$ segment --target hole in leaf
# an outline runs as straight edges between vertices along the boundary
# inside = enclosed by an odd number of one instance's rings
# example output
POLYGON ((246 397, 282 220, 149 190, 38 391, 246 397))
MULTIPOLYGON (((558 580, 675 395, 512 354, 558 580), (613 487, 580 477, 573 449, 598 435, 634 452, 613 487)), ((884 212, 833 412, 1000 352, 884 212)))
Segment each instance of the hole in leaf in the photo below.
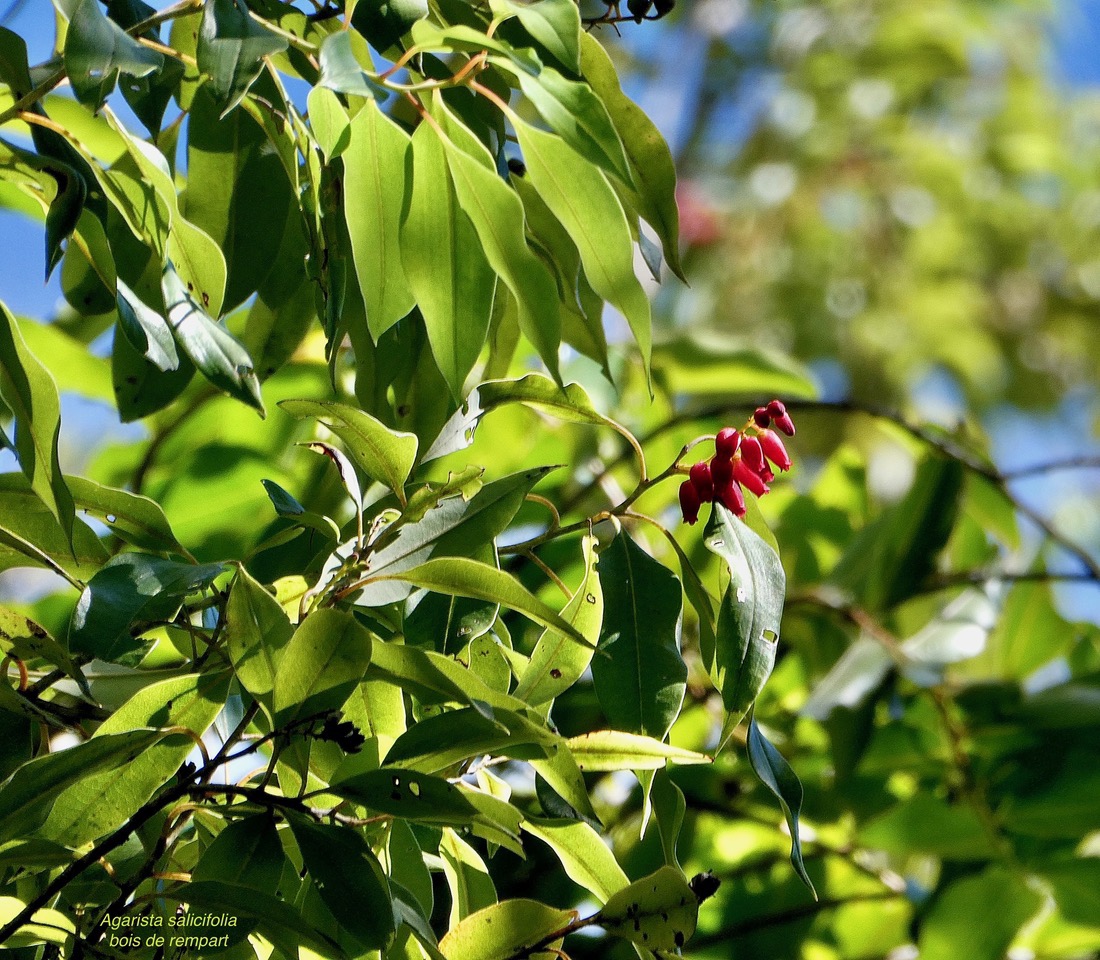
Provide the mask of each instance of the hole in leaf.
POLYGON ((117 517, 112 514, 107 514, 105 518, 107 523, 113 523, 117 522, 117 517))
POLYGON ((409 786, 409 790, 411 794, 415 797, 419 797, 421 793, 419 784, 415 782, 411 782, 409 786))
POLYGON ((585 598, 587 603, 592 604, 596 604, 596 598, 594 594, 588 593, 585 598))
POLYGON ((777 643, 778 639, 778 634, 770 630, 764 630, 762 633, 762 638, 767 642, 773 644, 777 643))

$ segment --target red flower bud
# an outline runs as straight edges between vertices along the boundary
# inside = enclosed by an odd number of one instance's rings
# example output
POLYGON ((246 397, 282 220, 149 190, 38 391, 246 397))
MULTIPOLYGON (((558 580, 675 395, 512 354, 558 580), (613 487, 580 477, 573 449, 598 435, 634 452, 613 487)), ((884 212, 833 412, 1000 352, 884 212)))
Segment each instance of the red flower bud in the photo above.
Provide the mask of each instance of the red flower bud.
POLYGON ((770 424, 770 420, 771 418, 767 408, 763 407, 758 407, 754 412, 753 419, 757 426, 763 428, 767 428, 770 424))
POLYGON ((784 404, 778 400, 772 400, 767 407, 767 412, 770 416, 776 428, 790 437, 795 435, 795 428, 791 419, 787 412, 784 404))
POLYGON ((769 464, 765 463, 759 473, 760 478, 767 484, 770 484, 775 478, 774 472, 771 469, 769 464))
POLYGON ((732 481, 733 475, 733 461, 727 458, 723 458, 716 455, 710 462, 710 471, 714 490, 717 491, 732 481))
POLYGON ((732 480, 717 490, 716 498, 718 502, 739 517, 745 516, 746 509, 742 491, 739 485, 732 480))
POLYGON ((700 504, 699 494, 691 480, 684 480, 679 488, 679 501, 684 521, 691 525, 697 523, 700 504))
POLYGON ((764 453, 768 459, 783 471, 789 470, 791 466, 791 461, 779 436, 773 430, 763 430, 760 434, 759 441, 764 453))
POLYGON ((701 502, 711 502, 714 498, 714 486, 710 465, 705 462, 699 462, 690 467, 690 480, 699 496, 701 502))
POLYGON ((732 459, 739 447, 741 440, 740 432, 733 428, 727 427, 719 431, 715 439, 716 455, 724 459, 732 459))
POLYGON ((764 456, 760 441, 756 437, 746 436, 742 441, 740 450, 742 459, 749 469, 759 474, 764 465, 764 456))
POLYGON ((757 473, 751 470, 743 460, 738 460, 734 466, 734 479, 758 497, 769 492, 769 488, 762 477, 757 473))

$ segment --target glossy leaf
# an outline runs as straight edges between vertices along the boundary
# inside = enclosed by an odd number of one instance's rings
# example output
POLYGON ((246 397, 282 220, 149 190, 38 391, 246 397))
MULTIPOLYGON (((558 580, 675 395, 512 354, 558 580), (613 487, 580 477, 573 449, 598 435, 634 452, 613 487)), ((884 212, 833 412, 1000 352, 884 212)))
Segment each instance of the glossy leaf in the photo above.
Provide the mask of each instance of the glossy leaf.
POLYGON ((164 371, 176 370, 179 366, 179 359, 171 328, 166 320, 157 312, 142 302, 132 290, 121 280, 117 280, 117 304, 119 328, 136 351, 157 368, 164 371))
POLYGON ((651 737, 613 730, 601 730, 570 738, 566 743, 576 759, 580 769, 585 772, 600 772, 622 770, 642 770, 663 768, 667 763, 688 764, 710 763, 711 759, 705 755, 666 744, 651 737))
POLYGON ((454 784, 444 779, 413 770, 389 767, 387 769, 361 773, 334 783, 329 787, 332 793, 361 805, 373 811, 416 822, 455 825, 469 824, 477 814, 476 810, 454 784))
POLYGON ((440 950, 447 960, 506 960, 524 952, 535 959, 553 955, 551 951, 529 952, 529 947, 546 939, 547 948, 560 946, 560 938, 556 939, 551 935, 566 926, 577 916, 575 911, 557 909, 533 900, 515 899, 503 901, 472 914, 453 927, 440 942, 440 950))
MULTIPOLYGON (((534 705, 551 700, 570 687, 578 680, 591 663, 593 651, 567 641, 561 634, 547 630, 540 636, 514 695, 534 705)), ((589 643, 595 644, 599 640, 604 619, 604 594, 601 577, 597 572, 598 559, 595 552, 595 537, 585 537, 582 542, 584 561, 584 577, 561 614, 562 618, 574 626, 589 643)))
POLYGON ((64 64, 77 98, 96 111, 114 90, 120 74, 138 78, 145 77, 161 69, 166 61, 164 55, 141 45, 103 13, 97 0, 79 0, 72 11, 64 47, 64 64))
POLYGON ((67 482, 78 509, 104 523, 120 538, 140 550, 157 550, 187 557, 189 553, 178 541, 161 506, 149 497, 110 487, 79 477, 68 477, 67 482))
POLYGON ((352 18, 352 23, 376 49, 384 52, 406 34, 418 20, 428 15, 428 0, 358 0, 352 18))
POLYGON ((782 566, 774 550, 746 525, 720 504, 716 503, 704 534, 706 547, 725 561, 730 579, 723 595, 716 626, 714 667, 711 674, 722 696, 731 724, 736 722, 749 710, 774 667, 782 616, 786 579, 782 566))
POLYGON ((699 903, 681 871, 676 867, 663 866, 654 873, 640 879, 614 894, 601 909, 598 920, 599 925, 610 934, 627 939, 649 950, 675 950, 683 947, 696 931, 699 903))
POLYGON ((754 716, 750 716, 747 749, 750 763, 758 778, 779 800, 788 824, 792 840, 790 859, 799 877, 817 898, 816 892, 804 866, 799 833, 799 819, 803 798, 802 784, 789 764, 758 728, 754 716))
POLYGON ((525 3, 514 0, 491 0, 490 6, 496 16, 508 15, 515 16, 531 36, 550 52, 565 66, 576 73, 580 73, 580 49, 581 27, 579 8, 570 0, 543 0, 537 3, 525 3))
POLYGON ((252 19, 247 8, 240 0, 205 0, 197 47, 198 68, 210 77, 210 84, 223 116, 239 103, 262 70, 263 58, 286 50, 287 42, 252 19))
MULTIPOLYGON (((410 147, 410 137, 382 112, 373 99, 367 101, 350 125, 350 140, 343 154, 344 172, 344 207, 356 271, 366 310, 368 329, 375 340, 409 312, 416 301, 403 268, 400 236, 403 200, 407 189, 406 155, 410 147)), ((425 216, 427 211, 413 212, 410 206, 409 218, 425 216)), ((423 190, 425 185, 414 180, 414 190, 423 190)), ((423 242, 410 236, 410 244, 423 242)), ((411 169, 415 178, 416 158, 411 169)))
POLYGON ((496 603, 522 613, 535 622, 588 649, 593 649, 594 645, 575 627, 522 586, 515 578, 505 572, 475 560, 463 557, 435 558, 401 573, 387 575, 377 579, 397 579, 416 586, 451 595, 480 599, 496 603))
POLYGON ((113 662, 141 648, 146 642, 137 635, 145 625, 172 618, 185 597, 208 586, 226 568, 221 564, 192 565, 137 552, 120 554, 106 563, 88 583, 81 595, 72 618, 69 639, 73 651, 113 662))
POLYGON ((608 111, 623 145, 637 192, 639 212, 654 229, 661 240, 665 260, 676 275, 684 280, 679 250, 679 213, 675 197, 676 171, 671 151, 657 127, 641 108, 622 92, 617 74, 610 58, 599 42, 588 33, 581 35, 581 72, 608 111))
POLYGON ((14 415, 16 427, 15 450, 22 470, 33 489, 57 521, 70 545, 73 538, 74 504, 60 468, 57 449, 61 418, 60 403, 55 383, 45 368, 29 351, 14 318, 4 305, 0 302, 0 397, 14 415))
POLYGON ((263 415, 264 409, 253 361, 243 346, 228 330, 211 319, 194 298, 177 272, 169 264, 164 273, 163 288, 167 314, 178 345, 188 356, 200 372, 218 388, 253 407, 263 415))
POLYGON ((339 30, 326 37, 322 44, 319 59, 321 76, 320 85, 329 90, 372 99, 384 96, 384 89, 373 82, 364 72, 359 56, 369 58, 369 52, 361 34, 348 30, 339 30), (360 56, 356 52, 356 47, 360 47, 360 56))
POLYGON ((622 531, 601 554, 599 577, 606 607, 598 648, 607 654, 592 661, 593 684, 605 715, 614 728, 663 739, 679 713, 686 688, 687 668, 680 653, 682 606, 682 588, 676 576, 637 545, 628 534, 622 531))
POLYGON ((392 430, 370 415, 347 405, 329 401, 297 400, 280 401, 280 407, 292 416, 299 418, 311 417, 316 419, 344 441, 345 450, 357 467, 370 478, 382 482, 403 497, 403 487, 410 474, 416 459, 418 440, 414 434, 392 430))

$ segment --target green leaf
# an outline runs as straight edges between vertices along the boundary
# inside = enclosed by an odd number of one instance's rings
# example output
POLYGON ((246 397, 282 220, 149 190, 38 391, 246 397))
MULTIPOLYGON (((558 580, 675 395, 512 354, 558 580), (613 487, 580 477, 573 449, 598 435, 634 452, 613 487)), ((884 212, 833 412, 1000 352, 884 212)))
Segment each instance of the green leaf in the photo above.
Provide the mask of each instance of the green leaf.
POLYGON ((747 526, 720 504, 715 503, 704 534, 705 546, 725 561, 731 579, 723 595, 716 626, 714 666, 711 675, 722 696, 728 715, 727 726, 734 724, 749 710, 773 669, 779 637, 786 581, 782 566, 776 552, 747 526))
POLYGON ((4 304, 0 303, 0 397, 12 412, 16 423, 15 450, 22 470, 32 488, 58 522, 70 547, 73 543, 75 510, 73 500, 61 472, 57 448, 61 422, 60 403, 55 383, 46 369, 28 349, 15 319, 4 304))
POLYGON ((444 779, 408 769, 388 767, 384 770, 365 772, 331 784, 327 791, 361 805, 373 811, 416 822, 432 824, 467 825, 477 816, 477 811, 454 784, 444 779))
POLYGON ((807 371, 783 356, 766 352, 728 335, 702 330, 696 330, 660 341, 654 345, 653 354, 654 377, 670 392, 705 397, 757 396, 764 392, 792 397, 813 397, 817 392, 807 371))
POLYGON ((991 865, 980 873, 956 879, 932 903, 921 924, 918 943, 922 960, 959 960, 963 955, 969 960, 996 960, 1006 955, 1022 928, 1043 907, 1044 897, 1029 885, 1025 877, 1005 866, 991 865))
POLYGON ((223 641, 241 685, 254 696, 260 698, 268 696, 274 688, 278 662, 283 650, 291 640, 294 629, 278 600, 250 575, 242 565, 238 570, 230 590, 226 611, 226 620, 223 632, 223 641))
POLYGON ((121 421, 127 423, 143 418, 164 408, 178 397, 187 387, 194 375, 195 367, 186 355, 179 356, 177 369, 165 372, 146 360, 130 343, 125 334, 117 328, 114 333, 111 371, 116 403, 121 421))
POLYGON ((352 25, 378 50, 384 53, 408 32, 416 21, 428 15, 428 0, 357 0, 352 17, 352 25))
POLYGON ((558 954, 552 950, 529 953, 530 946, 551 936, 546 945, 549 949, 560 947, 561 938, 554 939, 551 935, 570 924, 577 916, 576 911, 559 909, 528 899, 504 900, 467 917, 451 929, 440 942, 440 950, 448 960, 508 960, 514 956, 525 955, 541 960, 558 954))
POLYGON ((163 54, 142 46, 102 12, 98 0, 78 0, 72 12, 64 45, 64 65, 78 100, 97 111, 114 90, 120 73, 140 79, 160 70, 166 62, 163 54))
MULTIPOLYGON (((560 634, 547 630, 540 637, 533 651, 529 662, 514 693, 516 697, 534 706, 551 700, 572 686, 581 676, 591 663, 593 651, 568 641, 560 634)), ((561 613, 562 618, 576 628, 586 640, 593 644, 598 642, 604 617, 605 600, 601 577, 597 573, 598 559, 595 552, 596 539, 587 535, 582 542, 584 565, 584 578, 561 613)))
POLYGON ((350 934, 367 950, 385 949, 395 936, 395 926, 388 886, 385 876, 369 845, 360 833, 347 827, 315 823, 293 814, 288 819, 306 868, 326 906, 343 930, 350 934))
POLYGON ((263 58, 284 51, 287 46, 286 40, 271 32, 251 17, 247 8, 241 0, 206 0, 204 7, 197 47, 197 60, 199 69, 211 78, 210 84, 223 116, 239 103, 263 68, 263 58))
POLYGON ((515 127, 523 154, 529 180, 577 245, 587 279, 596 293, 619 310, 627 318, 642 355, 643 362, 648 370, 651 354, 651 312, 648 298, 634 271, 631 232, 623 208, 604 174, 591 168, 589 162, 558 137, 517 120, 515 127))
MULTIPOLYGON (((352 584, 337 591, 357 605, 378 606, 403 600, 413 591, 409 583, 402 583, 397 575, 422 563, 433 553, 471 554, 493 541, 512 519, 531 488, 554 467, 546 467, 523 471, 487 485, 468 501, 460 496, 451 496, 426 509, 414 494, 403 517, 408 517, 411 522, 399 522, 391 537, 389 529, 367 557, 371 577, 358 577, 352 584)), ((338 548, 327 562, 321 579, 330 583, 358 547, 354 539, 338 548)))
MULTIPOLYGON (((486 340, 497 282, 469 213, 460 208, 443 143, 431 125, 426 123, 419 126, 411 139, 404 182, 412 181, 400 226, 400 249, 405 278, 421 312, 436 363, 457 400, 463 395, 463 384, 486 340)), ((372 334, 377 335, 368 311, 372 334)))
MULTIPOLYGON (((175 732, 166 736, 125 765, 81 779, 59 795, 41 831, 43 837, 75 847, 104 836, 122 824, 172 778, 196 747, 191 736, 175 732)), ((228 691, 230 674, 192 674, 156 682, 144 687, 105 721, 91 739, 140 728, 182 727, 201 737, 223 708, 228 691)))
POLYGON ((556 737, 544 727, 534 724, 517 713, 495 706, 487 712, 483 705, 481 710, 470 708, 447 712, 422 719, 399 737, 386 755, 385 763, 431 773, 440 773, 470 758, 487 754, 507 756, 524 760, 545 757, 556 747, 556 737))
POLYGON ((86 693, 87 682, 67 651, 46 630, 33 620, 0 604, 0 651, 25 661, 42 660, 60 668, 79 683, 86 693))
POLYGON ((631 174, 622 143, 604 104, 586 82, 571 80, 552 68, 544 67, 536 76, 514 68, 510 61, 491 56, 492 62, 514 73, 525 96, 530 100, 549 127, 584 160, 588 178, 593 178, 597 171, 592 166, 616 176, 626 183, 631 182, 631 174))
POLYGON ((39 757, 20 767, 0 787, 0 839, 4 840, 27 835, 37 829, 46 818, 55 797, 64 790, 98 773, 115 769, 130 763, 165 736, 160 731, 141 729, 94 737, 90 740, 60 752, 39 757))
POLYGON ((592 661, 592 681, 602 709, 610 724, 617 729, 664 739, 679 713, 686 688, 687 668, 679 651, 682 614, 682 587, 674 574, 648 554, 624 530, 601 553, 600 578, 606 609, 598 647, 608 655, 592 661))
POLYGON ((90 576, 110 557, 96 534, 79 518, 75 519, 71 542, 46 505, 32 489, 23 474, 0 474, 0 570, 23 566, 44 566, 68 578, 82 578, 90 576))
POLYGON ((679 869, 666 865, 651 874, 636 881, 613 895, 601 910, 597 922, 608 933, 626 939, 649 950, 679 950, 694 935, 697 923, 699 902, 679 869))
POLYGON ((189 221, 211 238, 224 255, 227 276, 222 311, 232 310, 260 288, 284 262, 278 259, 290 211, 297 208, 297 199, 277 151, 262 126, 245 110, 234 111, 230 116, 218 119, 219 108, 206 84, 195 95, 187 126, 188 186, 180 204, 189 221))
POLYGON ((67 481, 77 507, 83 512, 106 524, 115 535, 140 550, 158 550, 188 557, 188 552, 175 537, 168 520, 159 504, 148 497, 103 485, 81 477, 68 477, 67 481))
POLYGON ((348 698, 352 690, 362 679, 371 660, 372 636, 349 612, 326 608, 312 613, 300 624, 284 648, 278 661, 273 688, 274 724, 280 727, 321 712, 339 708, 348 698))
POLYGON ((533 3, 519 2, 515 0, 490 0, 490 7, 496 17, 515 16, 531 36, 550 52, 566 67, 576 73, 581 71, 580 57, 581 25, 579 7, 573 0, 543 0, 533 3))
MULTIPOLYGON (((69 917, 57 910, 49 908, 41 908, 33 912, 29 922, 20 927, 5 942, 9 949, 38 946, 44 944, 68 945, 76 934, 75 924, 69 917)), ((6 925, 12 921, 22 912, 26 905, 22 900, 11 896, 0 896, 0 925, 6 925)))
POLYGON ((803 797, 802 785, 790 765, 764 735, 756 723, 754 716, 750 715, 747 743, 747 750, 750 763, 758 778, 779 800, 785 816, 792 839, 790 860, 799 877, 817 900, 817 895, 812 882, 807 874, 803 860, 799 832, 799 818, 803 797))
POLYGON ((552 820, 527 817, 522 825, 523 830, 548 844, 560 861, 568 876, 598 898, 601 903, 607 901, 618 891, 627 886, 628 878, 612 852, 596 830, 587 823, 573 820, 552 820))
POLYGON ((295 418, 313 417, 343 440, 348 456, 365 475, 388 486, 403 499, 403 487, 411 472, 416 460, 418 440, 414 434, 392 430, 367 413, 350 406, 330 401, 298 400, 282 400, 278 405, 295 418))
POLYGON ((623 93, 612 61, 599 42, 587 32, 581 35, 581 72, 609 113, 628 159, 633 182, 637 189, 638 209, 644 219, 653 227, 661 241, 665 260, 678 277, 685 280, 678 247, 679 217, 675 194, 676 175, 675 164, 668 146, 660 132, 644 111, 623 93))
POLYGON ((26 345, 34 356, 40 360, 57 383, 64 384, 64 390, 89 399, 102 401, 109 404, 114 400, 109 363, 106 359, 93 353, 85 343, 66 332, 56 323, 45 324, 27 320, 18 320, 20 332, 26 345))
POLYGON ((509 403, 518 403, 549 414, 563 421, 585 423, 607 426, 614 423, 597 410, 583 387, 575 383, 559 386, 541 374, 533 373, 518 379, 507 379, 486 381, 478 386, 479 400, 484 412, 509 403))
POLYGON ((120 554, 109 561, 93 576, 82 593, 72 617, 69 639, 72 651, 108 661, 115 661, 141 648, 147 642, 138 637, 145 624, 171 619, 187 595, 205 588, 226 568, 220 563, 192 565, 137 552, 120 554))
POLYGON ((178 344, 202 374, 215 386, 254 408, 264 415, 264 407, 252 359, 243 346, 228 330, 210 318, 195 299, 170 262, 165 267, 162 284, 168 319, 178 344))
POLYGON ((603 772, 621 770, 643 770, 664 768, 668 762, 682 764, 695 764, 710 763, 712 759, 705 755, 670 745, 650 737, 613 730, 601 730, 571 738, 566 743, 575 757, 580 769, 585 772, 603 772))
POLYGON ((448 140, 444 144, 459 203, 472 222, 489 264, 517 300, 520 327, 554 377, 558 378, 558 350, 561 339, 561 318, 556 286, 548 269, 528 247, 525 236, 523 207, 518 197, 485 161, 489 154, 482 146, 479 160, 448 140))
POLYGON ((386 95, 385 89, 377 84, 364 72, 361 58, 369 61, 370 54, 361 35, 352 30, 340 30, 328 35, 322 43, 319 57, 320 69, 320 85, 330 90, 362 97, 372 100, 386 95), (362 49, 359 57, 356 53, 356 46, 362 49))
POLYGON ((832 572, 830 580, 856 597, 862 606, 872 612, 890 608, 915 594, 924 580, 935 568, 936 557, 946 544, 958 515, 965 470, 958 460, 937 455, 928 457, 918 466, 912 486, 904 497, 859 531, 832 572))
POLYGON ((453 929, 461 920, 497 902, 497 893, 485 863, 475 850, 452 830, 445 828, 439 846, 440 857, 451 895, 451 906, 449 916, 449 927, 453 929))
MULTIPOLYGON (((403 267, 400 237, 403 204, 407 189, 406 155, 410 148, 410 137, 380 110, 372 98, 365 103, 350 125, 350 140, 343 154, 344 172, 344 207, 355 267, 366 310, 368 327, 375 340, 411 310, 416 300, 403 267)), ((327 40, 323 52, 337 36, 348 36, 348 32, 340 32, 327 40)), ((427 211, 420 210, 414 215, 410 206, 410 217, 427 215, 427 211)), ((428 184, 433 189, 443 189, 444 184, 428 184)), ((414 179, 414 190, 425 186, 414 179)), ((435 248, 432 259, 437 261, 439 248, 435 248)), ((417 161, 414 157, 411 169, 414 175, 417 161)))
MULTIPOLYGON (((307 99, 307 105, 310 127, 316 141, 328 163, 343 155, 349 145, 351 137, 351 127, 348 115, 338 97, 328 88, 318 85, 311 90, 307 99)), ((344 180, 347 189, 348 180, 344 180)))
POLYGON ((541 779, 563 800, 570 806, 575 814, 592 825, 600 825, 600 819, 594 809, 581 771, 574 756, 565 743, 557 743, 550 756, 545 759, 536 758, 528 761, 541 779))
POLYGON ((190 904, 193 909, 198 908, 215 913, 228 912, 236 916, 255 920, 260 934, 288 956, 296 956, 299 944, 309 947, 322 955, 343 956, 343 951, 321 931, 305 921, 295 907, 282 898, 254 887, 214 880, 204 880, 187 883, 159 893, 166 899, 190 904))
POLYGON ((133 349, 158 369, 164 371, 178 370, 180 363, 171 328, 166 320, 156 311, 145 304, 121 279, 117 279, 117 307, 119 328, 133 349))
POLYGON ((430 560, 409 570, 368 579, 394 579, 445 594, 480 599, 496 603, 523 614, 533 621, 589 649, 594 649, 594 645, 577 629, 526 589, 510 574, 475 560, 463 557, 450 557, 430 560))

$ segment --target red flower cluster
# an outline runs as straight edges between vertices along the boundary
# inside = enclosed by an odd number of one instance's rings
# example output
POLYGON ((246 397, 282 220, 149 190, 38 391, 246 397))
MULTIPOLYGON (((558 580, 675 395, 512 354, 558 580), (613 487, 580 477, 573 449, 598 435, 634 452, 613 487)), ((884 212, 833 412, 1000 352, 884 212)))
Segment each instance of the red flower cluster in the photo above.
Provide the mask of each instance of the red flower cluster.
POLYGON ((703 503, 718 502, 739 517, 746 513, 743 487, 759 497, 769 492, 769 484, 774 478, 772 464, 783 472, 790 469, 791 461, 781 439, 772 427, 789 436, 795 436, 795 427, 782 401, 774 400, 765 407, 758 407, 741 432, 729 426, 719 431, 715 439, 716 454, 709 462, 701 461, 690 467, 689 476, 679 487, 679 500, 684 520, 691 525, 697 522, 700 507, 703 503))

